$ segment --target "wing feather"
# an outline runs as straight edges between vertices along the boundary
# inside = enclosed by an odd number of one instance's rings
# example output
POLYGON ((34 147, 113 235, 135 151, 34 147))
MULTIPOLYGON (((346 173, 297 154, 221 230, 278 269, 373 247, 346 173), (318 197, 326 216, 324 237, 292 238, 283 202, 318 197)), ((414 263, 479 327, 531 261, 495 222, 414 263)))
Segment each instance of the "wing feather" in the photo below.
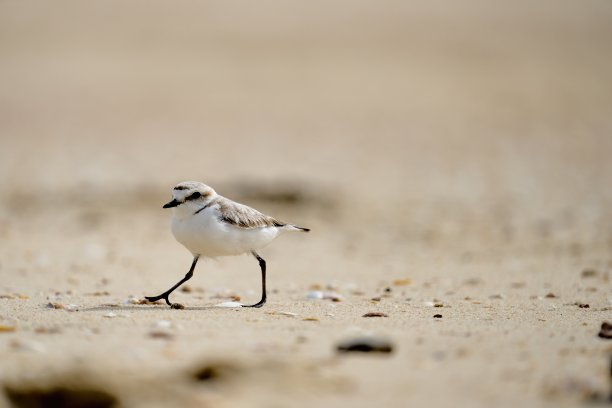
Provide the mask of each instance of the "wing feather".
POLYGON ((254 209, 245 205, 237 203, 220 196, 216 203, 219 205, 220 217, 219 215, 220 220, 226 223, 240 228, 249 229, 268 227, 281 227, 287 225, 254 209))

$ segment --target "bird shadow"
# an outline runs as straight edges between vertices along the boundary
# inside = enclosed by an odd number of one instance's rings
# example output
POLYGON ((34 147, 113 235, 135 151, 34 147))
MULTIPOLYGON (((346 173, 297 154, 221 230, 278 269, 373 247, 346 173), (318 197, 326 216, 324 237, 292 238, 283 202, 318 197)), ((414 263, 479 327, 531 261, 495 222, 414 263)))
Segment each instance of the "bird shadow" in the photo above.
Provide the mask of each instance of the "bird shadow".
POLYGON ((145 305, 141 306, 137 305, 120 305, 116 306, 106 305, 101 305, 97 306, 78 309, 81 312, 113 311, 136 312, 157 311, 172 310, 178 313, 185 311, 223 310, 249 309, 250 308, 236 307, 228 307, 206 306, 198 306, 188 307, 186 306, 182 309, 173 309, 169 306, 165 305, 145 305))

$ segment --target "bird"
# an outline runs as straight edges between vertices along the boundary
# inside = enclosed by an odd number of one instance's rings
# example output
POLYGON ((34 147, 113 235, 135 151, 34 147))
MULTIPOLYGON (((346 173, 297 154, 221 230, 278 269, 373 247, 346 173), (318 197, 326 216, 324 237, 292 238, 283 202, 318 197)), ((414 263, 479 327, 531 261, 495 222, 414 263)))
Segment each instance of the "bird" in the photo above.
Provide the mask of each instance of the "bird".
POLYGON ((258 261, 261 272, 262 284, 261 298, 256 304, 240 306, 258 308, 265 304, 267 299, 266 286, 266 261, 256 252, 269 244, 283 232, 309 232, 310 229, 280 221, 246 205, 238 203, 220 195, 212 188, 202 182, 192 181, 184 181, 173 187, 172 200, 162 206, 166 209, 172 208, 171 230, 176 240, 189 250, 193 256, 191 267, 183 279, 166 291, 156 296, 145 297, 146 301, 153 302, 163 299, 171 308, 180 309, 182 305, 170 302, 169 297, 171 293, 192 277, 198 260, 203 257, 212 258, 245 254, 250 254, 258 261))

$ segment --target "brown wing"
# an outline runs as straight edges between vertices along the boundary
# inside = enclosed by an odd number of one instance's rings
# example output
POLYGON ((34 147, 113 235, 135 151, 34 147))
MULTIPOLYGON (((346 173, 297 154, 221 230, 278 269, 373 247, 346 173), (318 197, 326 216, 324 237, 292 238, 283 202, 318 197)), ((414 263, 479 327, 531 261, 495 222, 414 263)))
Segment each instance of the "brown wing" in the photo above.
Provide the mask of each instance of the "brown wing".
POLYGON ((220 220, 231 225, 245 229, 249 229, 275 226, 278 227, 287 225, 250 207, 234 202, 223 197, 219 197, 217 204, 219 204, 220 216, 220 220))

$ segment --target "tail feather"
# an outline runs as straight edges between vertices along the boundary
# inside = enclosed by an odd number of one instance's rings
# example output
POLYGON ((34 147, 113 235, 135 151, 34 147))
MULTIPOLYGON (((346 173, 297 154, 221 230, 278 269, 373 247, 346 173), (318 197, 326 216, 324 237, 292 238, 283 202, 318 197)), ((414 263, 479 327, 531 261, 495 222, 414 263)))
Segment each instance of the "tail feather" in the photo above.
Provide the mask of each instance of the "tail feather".
POLYGON ((286 226, 291 228, 292 229, 293 229, 305 232, 309 232, 311 230, 308 228, 306 228, 294 225, 288 224, 286 226))

